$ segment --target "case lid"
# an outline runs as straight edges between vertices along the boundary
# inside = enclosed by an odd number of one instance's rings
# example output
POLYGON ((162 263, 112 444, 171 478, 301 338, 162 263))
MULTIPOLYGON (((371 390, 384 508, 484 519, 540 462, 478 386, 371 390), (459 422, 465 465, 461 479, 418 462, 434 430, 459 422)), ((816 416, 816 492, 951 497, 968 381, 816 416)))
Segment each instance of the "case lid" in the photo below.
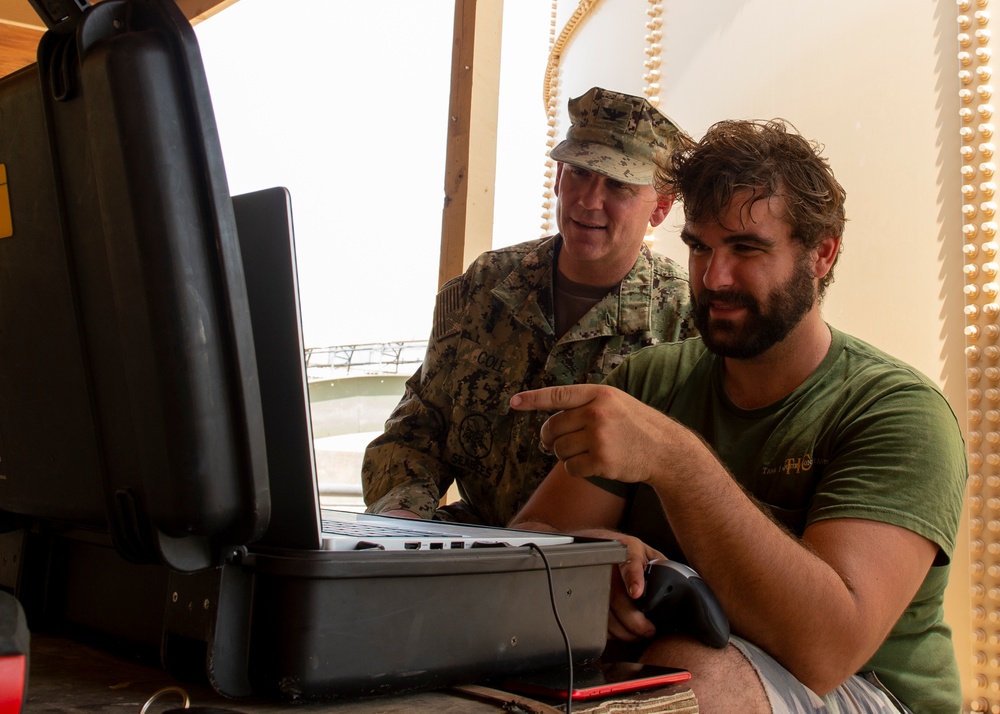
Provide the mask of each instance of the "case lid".
POLYGON ((197 41, 189 23, 171 0, 104 0, 43 35, 37 65, 0 81, 0 162, 6 169, 12 231, 0 244, 0 508, 37 519, 108 529, 119 552, 133 561, 162 563, 181 572, 217 566, 229 546, 255 541, 266 530, 270 506, 256 361, 234 216, 212 108, 197 41))

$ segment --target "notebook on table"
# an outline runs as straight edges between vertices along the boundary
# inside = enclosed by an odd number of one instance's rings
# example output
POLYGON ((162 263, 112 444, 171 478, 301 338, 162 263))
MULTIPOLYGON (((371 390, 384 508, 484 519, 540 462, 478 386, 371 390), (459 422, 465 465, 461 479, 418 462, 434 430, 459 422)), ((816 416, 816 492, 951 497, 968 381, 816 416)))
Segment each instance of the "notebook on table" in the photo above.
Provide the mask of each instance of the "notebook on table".
POLYGON ((338 550, 442 550, 501 545, 519 546, 531 543, 541 546, 573 543, 571 536, 432 521, 407 519, 327 509, 320 507, 318 477, 314 455, 298 291, 291 203, 287 189, 277 187, 233 197, 258 366, 270 488, 271 517, 267 532, 258 545, 284 548, 338 550))

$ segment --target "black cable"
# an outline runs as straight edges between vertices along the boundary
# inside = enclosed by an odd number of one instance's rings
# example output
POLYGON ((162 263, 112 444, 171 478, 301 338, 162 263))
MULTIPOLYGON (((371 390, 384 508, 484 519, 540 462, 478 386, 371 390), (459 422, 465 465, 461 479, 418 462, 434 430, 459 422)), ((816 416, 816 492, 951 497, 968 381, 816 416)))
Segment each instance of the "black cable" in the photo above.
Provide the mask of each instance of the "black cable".
POLYGON ((556 599, 551 567, 542 549, 535 542, 526 544, 538 553, 544 564, 547 577, 551 605, 554 618, 565 644, 568 664, 568 681, 565 710, 567 714, 572 714, 572 698, 574 683, 573 660, 571 647, 568 635, 562 622, 559 614, 556 599))

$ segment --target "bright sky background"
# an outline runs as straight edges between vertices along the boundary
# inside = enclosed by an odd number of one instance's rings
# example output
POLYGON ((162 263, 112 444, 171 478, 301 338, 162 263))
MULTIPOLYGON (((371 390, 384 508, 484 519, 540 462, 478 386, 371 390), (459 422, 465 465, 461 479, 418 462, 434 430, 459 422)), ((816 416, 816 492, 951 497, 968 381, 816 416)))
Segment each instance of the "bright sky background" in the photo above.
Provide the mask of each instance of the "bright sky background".
MULTIPOLYGON (((305 342, 308 347, 427 338, 430 330, 439 256, 454 6, 453 0, 381 0, 377 3, 341 0, 241 0, 195 27, 208 77, 232 195, 278 185, 287 187, 292 195, 305 342)), ((542 100, 542 81, 549 43, 549 2, 515 0, 505 3, 494 243, 495 247, 537 238, 540 234, 546 123, 542 100)))

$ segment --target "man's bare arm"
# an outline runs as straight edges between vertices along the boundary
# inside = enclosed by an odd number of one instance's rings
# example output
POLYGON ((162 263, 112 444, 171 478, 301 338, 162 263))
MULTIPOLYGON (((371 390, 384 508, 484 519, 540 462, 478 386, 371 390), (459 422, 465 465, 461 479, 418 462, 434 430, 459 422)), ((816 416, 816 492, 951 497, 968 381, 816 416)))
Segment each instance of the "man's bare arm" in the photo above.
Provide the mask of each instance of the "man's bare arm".
POLYGON ((628 550, 625 562, 618 566, 612 576, 611 600, 609 614, 609 637, 630 641, 655 635, 655 628, 635 606, 633 599, 642 593, 644 585, 644 569, 646 561, 663 556, 639 540, 616 531, 624 513, 624 500, 600 488, 589 481, 570 477, 561 464, 557 465, 511 522, 511 527, 569 533, 579 536, 619 540, 628 550))
POLYGON ((905 529, 879 523, 850 519, 822 522, 809 527, 800 541, 776 524, 748 497, 700 437, 668 417, 612 387, 600 385, 572 385, 522 393, 512 399, 513 408, 558 411, 542 428, 542 444, 557 454, 568 477, 580 479, 593 475, 626 482, 646 482, 656 490, 678 542, 692 565, 714 590, 729 617, 733 630, 764 647, 804 683, 822 694, 848 678, 875 652, 924 579, 936 553, 935 544, 905 529))

